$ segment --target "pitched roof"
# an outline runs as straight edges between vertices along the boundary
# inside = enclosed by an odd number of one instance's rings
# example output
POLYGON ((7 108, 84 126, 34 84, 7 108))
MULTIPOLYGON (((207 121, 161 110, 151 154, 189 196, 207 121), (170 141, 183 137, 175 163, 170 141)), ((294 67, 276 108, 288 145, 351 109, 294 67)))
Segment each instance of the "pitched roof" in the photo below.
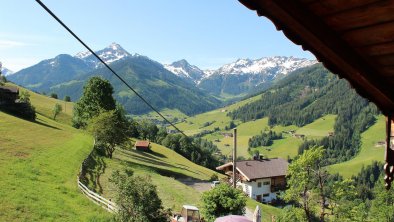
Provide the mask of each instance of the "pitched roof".
POLYGON ((5 91, 7 91, 11 93, 19 93, 19 89, 17 87, 7 86, 0 86, 0 90, 5 91))
POLYGON ((150 142, 148 141, 137 141, 135 145, 137 148, 137 146, 140 147, 149 147, 150 142))
MULTIPOLYGON (((249 180, 257 179, 262 178, 267 178, 279 176, 285 176, 287 173, 288 163, 286 160, 279 158, 272 158, 274 159, 253 160, 241 161, 237 161, 236 166, 237 170, 249 180)), ((233 166, 232 162, 220 166, 215 169, 221 170, 229 166, 233 166)))
POLYGON ((333 0, 327 0, 323 1, 313 0, 238 0, 250 9, 256 11, 259 16, 265 16, 273 22, 278 30, 282 30, 285 35, 296 44, 302 45, 303 49, 311 51, 330 71, 348 80, 358 93, 376 104, 381 110, 386 115, 394 112, 394 59, 394 16, 393 11, 394 1, 360 0, 345 1, 333 0))

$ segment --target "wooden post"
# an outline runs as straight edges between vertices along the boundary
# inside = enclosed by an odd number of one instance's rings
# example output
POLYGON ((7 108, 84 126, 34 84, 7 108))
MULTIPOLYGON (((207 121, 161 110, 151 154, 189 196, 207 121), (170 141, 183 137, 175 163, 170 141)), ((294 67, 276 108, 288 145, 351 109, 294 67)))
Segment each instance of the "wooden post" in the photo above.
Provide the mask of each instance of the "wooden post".
POLYGON ((234 145, 233 150, 233 187, 236 188, 236 157, 237 141, 237 130, 235 127, 233 130, 233 147, 234 145))
POLYGON ((387 116, 386 123, 386 151, 385 156, 386 162, 384 166, 385 176, 384 178, 385 184, 386 189, 388 190, 391 188, 391 184, 393 180, 394 174, 394 151, 392 145, 392 140, 394 140, 394 123, 393 116, 394 115, 390 114, 387 116))

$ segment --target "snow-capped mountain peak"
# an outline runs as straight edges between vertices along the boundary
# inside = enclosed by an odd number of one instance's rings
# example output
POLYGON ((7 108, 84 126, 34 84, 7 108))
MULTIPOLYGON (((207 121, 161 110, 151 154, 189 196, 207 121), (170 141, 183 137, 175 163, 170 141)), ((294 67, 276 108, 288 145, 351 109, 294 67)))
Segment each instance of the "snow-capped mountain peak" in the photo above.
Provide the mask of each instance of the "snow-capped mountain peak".
POLYGON ((283 74, 287 74, 297 69, 315 64, 318 61, 314 60, 309 60, 304 58, 300 58, 280 56, 275 56, 273 57, 265 57, 258 59, 254 60, 246 59, 239 59, 233 63, 227 64, 218 69, 214 74, 219 74, 223 75, 232 74, 268 74, 272 75, 283 74))
POLYGON ((169 64, 165 64, 164 67, 165 68, 176 75, 183 78, 189 79, 196 83, 204 76, 204 72, 197 67, 198 66, 191 65, 184 59, 169 64))
POLYGON ((216 70, 201 70, 197 67, 189 64, 185 59, 181 60, 163 66, 168 70, 178 76, 191 80, 198 85, 202 80, 219 75, 243 75, 254 76, 253 79, 259 79, 263 82, 276 79, 278 75, 285 75, 297 69, 309 66, 318 62, 315 60, 309 60, 304 58, 300 58, 281 56, 275 56, 273 57, 265 57, 253 60, 248 58, 244 59, 239 59, 234 62, 225 65, 216 70))
MULTIPOLYGON (((125 58, 129 56, 131 56, 132 55, 125 50, 117 43, 112 43, 112 44, 105 48, 96 52, 96 53, 102 60, 108 64, 125 58)), ((84 52, 81 52, 76 54, 74 57, 81 59, 88 63, 90 65, 97 68, 97 67, 101 65, 101 63, 96 59, 94 55, 88 51, 84 52)))

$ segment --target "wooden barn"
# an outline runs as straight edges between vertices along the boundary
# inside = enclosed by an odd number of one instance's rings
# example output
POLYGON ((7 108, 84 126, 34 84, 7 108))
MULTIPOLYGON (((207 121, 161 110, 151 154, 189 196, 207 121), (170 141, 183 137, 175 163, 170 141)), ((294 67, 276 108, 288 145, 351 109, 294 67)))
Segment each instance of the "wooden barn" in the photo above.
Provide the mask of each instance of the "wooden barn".
POLYGON ((137 141, 135 144, 135 149, 141 151, 150 151, 150 142, 148 141, 137 141))
POLYGON ((19 90, 17 87, 5 86, 0 86, 0 105, 14 104, 19 97, 19 90))

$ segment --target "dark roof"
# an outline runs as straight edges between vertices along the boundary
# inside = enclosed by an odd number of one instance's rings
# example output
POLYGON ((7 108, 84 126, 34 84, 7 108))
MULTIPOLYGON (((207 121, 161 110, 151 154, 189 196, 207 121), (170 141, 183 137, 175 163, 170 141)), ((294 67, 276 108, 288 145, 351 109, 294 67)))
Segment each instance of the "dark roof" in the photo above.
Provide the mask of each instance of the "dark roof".
MULTIPOLYGON (((249 180, 257 179, 262 178, 267 178, 281 176, 285 176, 287 172, 288 167, 288 163, 286 160, 279 158, 272 158, 274 159, 253 160, 241 161, 237 161, 236 166, 237 170, 244 176, 249 180)), ((233 166, 232 162, 220 166, 215 169, 222 170, 229 166, 233 166)))
POLYGON ((238 0, 250 9, 256 11, 259 16, 265 16, 273 22, 278 30, 282 30, 285 35, 296 44, 301 45, 303 49, 311 51, 324 66, 334 73, 347 80, 358 93, 376 104, 386 116, 394 112, 394 9, 394 1, 359 0, 258 0, 238 0))
POLYGON ((7 86, 0 86, 0 90, 5 91, 7 91, 9 93, 19 93, 19 89, 17 87, 7 86))
POLYGON ((137 148, 137 146, 140 147, 149 147, 150 142, 148 141, 137 141, 135 145, 137 148))

